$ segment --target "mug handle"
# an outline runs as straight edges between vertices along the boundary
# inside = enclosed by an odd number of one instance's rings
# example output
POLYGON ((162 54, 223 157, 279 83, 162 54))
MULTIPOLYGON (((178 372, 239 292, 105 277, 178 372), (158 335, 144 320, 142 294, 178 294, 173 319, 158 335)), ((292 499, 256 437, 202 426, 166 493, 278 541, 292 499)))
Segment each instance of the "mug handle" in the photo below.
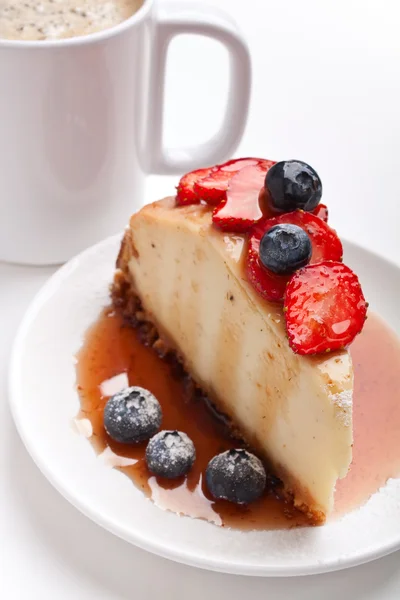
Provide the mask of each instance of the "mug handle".
POLYGON ((152 101, 149 111, 148 121, 149 125, 148 137, 150 162, 150 171, 155 174, 177 174, 190 171, 197 168, 224 161, 232 155, 240 141, 246 124, 250 98, 251 80, 251 63, 248 47, 236 25, 227 14, 212 7, 194 3, 189 5, 185 2, 172 2, 168 0, 158 4, 155 16, 156 22, 154 61, 150 85, 150 97, 152 101), (197 146, 177 149, 164 149, 163 144, 163 119, 164 89, 167 49, 173 37, 185 33, 206 36, 219 41, 227 48, 230 56, 230 80, 228 100, 224 119, 220 130, 206 142, 197 146))

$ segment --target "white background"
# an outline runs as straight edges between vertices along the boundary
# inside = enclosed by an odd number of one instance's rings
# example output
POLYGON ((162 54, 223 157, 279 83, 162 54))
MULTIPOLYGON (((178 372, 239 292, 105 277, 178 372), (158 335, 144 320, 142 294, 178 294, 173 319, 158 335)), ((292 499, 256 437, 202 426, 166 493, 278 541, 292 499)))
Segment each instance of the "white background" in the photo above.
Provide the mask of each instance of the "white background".
MULTIPOLYGON (((319 171, 324 185, 324 199, 330 206, 331 222, 342 235, 384 255, 400 265, 400 187, 399 183, 400 141, 400 10, 397 0, 214 0, 213 4, 230 11, 248 38, 253 58, 254 86, 248 126, 237 155, 257 155, 275 159, 298 158, 308 161, 319 171)), ((0 264, 0 597, 6 600, 86 600, 175 599, 241 600, 245 597, 269 599, 323 600, 393 600, 400 597, 400 575, 399 554, 347 571, 315 577, 285 580, 251 579, 208 573, 174 564, 135 549, 95 526, 60 497, 35 468, 15 432, 6 403, 5 376, 11 343, 19 321, 32 296, 54 269, 18 267, 0 264)), ((226 55, 211 41, 186 37, 176 41, 171 49, 168 78, 166 143, 177 146, 205 140, 219 126, 227 87, 226 55)), ((176 178, 149 178, 147 201, 172 191, 176 178)))

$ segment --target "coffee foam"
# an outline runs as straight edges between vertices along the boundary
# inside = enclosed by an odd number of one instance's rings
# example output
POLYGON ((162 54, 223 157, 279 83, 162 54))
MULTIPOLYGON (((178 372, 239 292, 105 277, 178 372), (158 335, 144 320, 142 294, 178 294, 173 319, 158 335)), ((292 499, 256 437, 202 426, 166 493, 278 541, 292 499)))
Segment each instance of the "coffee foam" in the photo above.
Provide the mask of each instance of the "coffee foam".
POLYGON ((40 0, 0 0, 0 38, 4 39, 25 40, 50 40, 81 36, 110 28, 122 22, 132 16, 143 4, 143 0, 40 0))

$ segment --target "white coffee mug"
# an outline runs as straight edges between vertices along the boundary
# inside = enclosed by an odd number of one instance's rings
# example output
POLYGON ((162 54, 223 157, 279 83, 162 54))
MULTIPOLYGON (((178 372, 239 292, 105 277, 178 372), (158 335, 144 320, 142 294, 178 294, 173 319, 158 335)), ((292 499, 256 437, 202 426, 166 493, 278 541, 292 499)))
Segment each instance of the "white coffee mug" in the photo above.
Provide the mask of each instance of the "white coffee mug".
POLYGON ((61 263, 86 247, 122 229, 131 213, 142 204, 145 174, 177 174, 224 160, 233 153, 243 133, 249 105, 251 71, 248 48, 236 26, 229 17, 202 5, 164 1, 159 4, 146 0, 138 12, 119 26, 83 37, 49 41, 0 41, 0 260, 33 264, 61 263), (163 105, 166 52, 172 37, 185 33, 200 34, 223 42, 230 54, 230 89, 225 117, 221 130, 205 145, 173 151, 163 148, 163 105))

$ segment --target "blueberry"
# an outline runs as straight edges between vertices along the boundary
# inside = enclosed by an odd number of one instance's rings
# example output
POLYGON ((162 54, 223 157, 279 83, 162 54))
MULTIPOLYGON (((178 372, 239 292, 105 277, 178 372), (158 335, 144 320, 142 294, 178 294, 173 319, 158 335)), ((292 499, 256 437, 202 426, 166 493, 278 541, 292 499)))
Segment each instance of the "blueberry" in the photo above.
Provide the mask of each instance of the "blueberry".
POLYGON ((310 211, 314 210, 320 201, 322 194, 322 183, 316 171, 310 166, 302 161, 294 160, 288 161, 281 161, 272 166, 267 173, 265 180, 265 186, 273 209, 278 212, 289 212, 299 209, 310 211))
POLYGON ((147 390, 140 387, 131 386, 117 393, 108 400, 104 410, 104 426, 109 436, 113 439, 118 442, 129 444, 138 443, 146 440, 155 434, 161 425, 162 417, 162 412, 160 404, 153 394, 147 390))
POLYGON ((233 449, 220 454, 211 459, 207 467, 206 474, 206 482, 209 490, 215 499, 224 499, 237 504, 248 504, 256 500, 263 494, 266 484, 266 473, 262 462, 254 455, 242 449, 233 449))
POLYGON ((268 269, 277 274, 289 274, 306 265, 310 260, 312 253, 312 246, 309 235, 301 228, 292 224, 280 224, 272 227, 264 234, 260 242, 259 255, 261 263, 268 269))
POLYGON ((179 477, 186 474, 191 469, 196 457, 195 447, 191 439, 185 433, 177 431, 164 430, 155 435, 149 442, 146 451, 146 460, 148 468, 154 475, 171 479, 179 477))

